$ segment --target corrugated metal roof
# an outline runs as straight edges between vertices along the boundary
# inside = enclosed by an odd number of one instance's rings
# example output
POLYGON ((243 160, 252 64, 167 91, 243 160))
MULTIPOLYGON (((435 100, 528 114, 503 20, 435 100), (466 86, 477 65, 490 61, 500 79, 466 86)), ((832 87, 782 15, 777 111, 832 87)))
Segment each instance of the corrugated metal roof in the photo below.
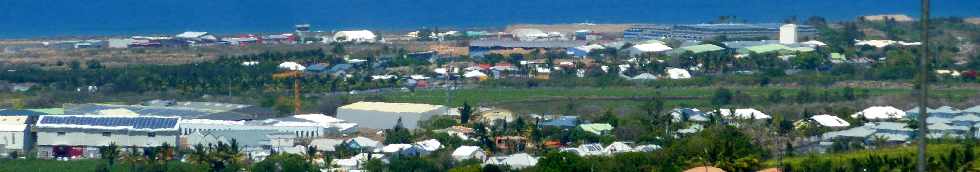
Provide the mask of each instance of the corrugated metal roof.
POLYGON ((392 112, 403 112, 420 113, 427 112, 439 109, 445 107, 441 105, 420 104, 406 103, 398 103, 376 102, 359 102, 351 104, 340 107, 341 109, 362 110, 369 111, 392 112))
POLYGON ((502 40, 475 40, 470 42, 470 47, 491 47, 514 48, 570 48, 575 47, 582 46, 586 45, 587 41, 524 41, 502 40))
POLYGON ((112 129, 177 129, 177 124, 180 118, 178 117, 162 117, 140 116, 125 117, 113 116, 92 116, 70 115, 45 115, 40 117, 38 124, 38 128, 89 128, 112 129))
POLYGON ((685 51, 689 51, 696 54, 700 53, 718 51, 724 50, 724 48, 716 45, 710 44, 704 44, 700 45, 696 45, 692 46, 682 47, 680 49, 685 51))

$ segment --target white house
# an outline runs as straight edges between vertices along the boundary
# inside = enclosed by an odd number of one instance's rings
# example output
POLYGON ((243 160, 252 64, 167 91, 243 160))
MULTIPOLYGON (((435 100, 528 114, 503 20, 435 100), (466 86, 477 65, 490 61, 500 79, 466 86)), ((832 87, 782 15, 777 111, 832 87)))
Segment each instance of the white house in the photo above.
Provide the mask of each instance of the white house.
POLYGON ((744 119, 768 119, 772 117, 758 110, 749 108, 747 109, 735 109, 734 113, 729 109, 719 109, 721 116, 726 117, 732 117, 744 119))
POLYGON ((690 79, 691 77, 691 75, 689 71, 684 69, 676 68, 667 68, 666 72, 668 76, 668 78, 673 79, 690 79))
POLYGON ((841 127, 846 127, 850 126, 850 123, 836 116, 824 114, 822 115, 816 115, 811 117, 810 119, 814 121, 820 125, 826 127, 834 127, 832 128, 841 127))
POLYGON ((288 62, 279 63, 278 68, 282 69, 298 71, 301 71, 306 69, 306 67, 298 63, 290 61, 286 61, 288 62))
POLYGON ((486 154, 480 147, 476 146, 460 146, 455 150, 453 151, 452 156, 455 160, 460 161, 471 159, 482 160, 486 159, 486 154))
POLYGON ((492 164, 495 165, 505 165, 509 166, 513 169, 522 169, 535 166, 538 162, 539 157, 534 157, 526 153, 520 153, 507 156, 500 156, 488 158, 483 164, 486 165, 492 164))
POLYGON ((899 119, 900 119, 906 116, 906 112, 891 106, 873 106, 851 115, 852 118, 863 118, 873 120, 899 119))

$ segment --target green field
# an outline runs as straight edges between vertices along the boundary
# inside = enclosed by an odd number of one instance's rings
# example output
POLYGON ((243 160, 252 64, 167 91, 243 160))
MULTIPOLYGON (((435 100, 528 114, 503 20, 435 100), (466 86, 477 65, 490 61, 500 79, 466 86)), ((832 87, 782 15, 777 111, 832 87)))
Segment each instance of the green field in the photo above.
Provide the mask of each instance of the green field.
MULTIPOLYGON (((684 100, 676 104, 686 103, 698 105, 707 102, 717 89, 708 87, 682 88, 660 88, 612 87, 607 88, 528 88, 524 89, 508 88, 482 88, 457 90, 452 92, 452 106, 459 106, 464 102, 488 104, 528 101, 542 101, 593 98, 623 98, 661 96, 667 97, 672 100, 684 100)), ((386 101, 395 102, 441 104, 446 104, 447 98, 446 90, 421 90, 413 92, 384 93, 381 97, 386 101)), ((740 91, 754 97, 764 97, 776 90, 782 90, 782 94, 788 97, 797 94, 802 88, 749 87, 729 88, 733 91, 740 91)), ((932 97, 960 100, 976 96, 979 91, 974 89, 946 89, 931 91, 932 97)), ((863 90, 867 90, 867 96, 894 95, 909 95, 912 91, 911 89, 854 89, 859 93, 863 90)), ((813 91, 839 91, 843 88, 826 89, 822 88, 812 88, 813 91)), ((367 97, 363 95, 355 97, 367 97)))

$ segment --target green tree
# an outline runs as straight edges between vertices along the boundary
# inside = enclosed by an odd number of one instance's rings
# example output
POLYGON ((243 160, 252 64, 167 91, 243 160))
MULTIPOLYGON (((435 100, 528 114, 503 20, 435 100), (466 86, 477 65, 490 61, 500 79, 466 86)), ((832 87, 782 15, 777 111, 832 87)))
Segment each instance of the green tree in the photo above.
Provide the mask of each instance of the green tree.
POLYGON ((264 160, 257 163, 252 167, 252 172, 319 172, 320 170, 313 164, 301 155, 290 154, 282 153, 278 153, 270 156, 264 160))
POLYGON ((712 95, 711 103, 716 106, 722 106, 729 105, 731 102, 733 95, 731 91, 729 89, 725 88, 720 88, 715 91, 715 92, 713 96, 712 95))
POLYGON ((468 102, 464 102, 463 106, 459 109, 460 113, 460 120, 462 124, 467 124, 469 121, 473 112, 473 108, 470 106, 468 102))

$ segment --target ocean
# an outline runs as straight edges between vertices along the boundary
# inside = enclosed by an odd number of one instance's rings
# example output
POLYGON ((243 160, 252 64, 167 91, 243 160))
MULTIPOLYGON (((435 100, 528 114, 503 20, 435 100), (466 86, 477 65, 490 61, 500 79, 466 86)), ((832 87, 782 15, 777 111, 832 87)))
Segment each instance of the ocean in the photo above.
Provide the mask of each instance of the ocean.
MULTIPOLYGON (((222 34, 284 32, 291 31, 294 24, 309 23, 316 30, 328 31, 346 29, 406 30, 424 27, 464 28, 479 27, 500 27, 517 23, 700 23, 712 21, 720 16, 736 16, 738 20, 753 22, 779 22, 794 16, 802 20, 810 16, 820 16, 832 20, 851 20, 860 15, 902 13, 918 17, 919 2, 912 0, 281 0, 67 0, 2 0, 0 4, 0 38, 28 38, 74 36, 101 36, 147 34, 173 34, 188 30, 205 31, 222 34)), ((980 0, 940 0, 933 2, 933 16, 980 16, 980 0)))

